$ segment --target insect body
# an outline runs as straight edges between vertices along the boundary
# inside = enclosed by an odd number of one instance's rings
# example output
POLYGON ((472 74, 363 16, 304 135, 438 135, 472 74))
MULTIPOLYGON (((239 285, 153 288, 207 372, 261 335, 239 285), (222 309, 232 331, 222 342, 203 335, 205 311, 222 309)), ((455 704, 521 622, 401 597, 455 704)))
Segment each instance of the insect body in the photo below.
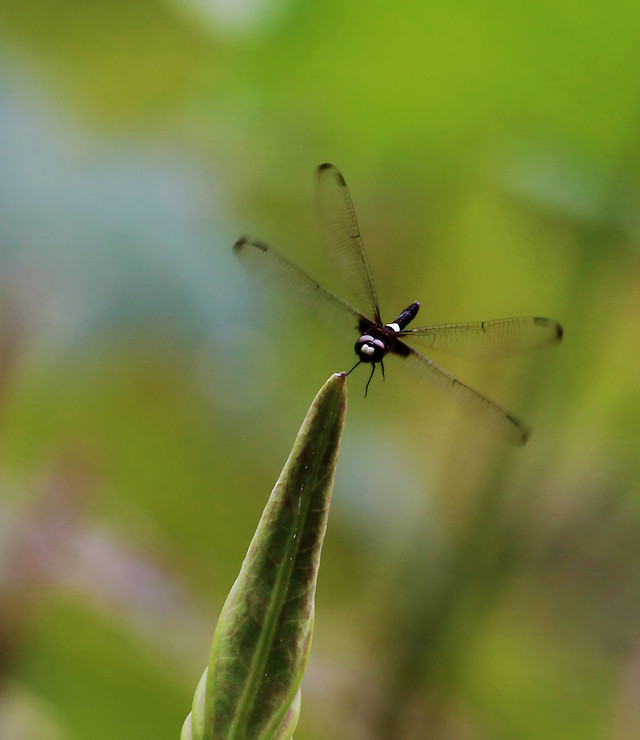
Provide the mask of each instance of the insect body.
POLYGON ((399 357, 410 372, 477 411, 512 442, 524 445, 530 431, 525 424, 484 396, 455 378, 430 359, 412 348, 406 341, 422 343, 434 351, 465 357, 499 357, 559 342, 564 334, 561 325, 552 319, 540 317, 523 317, 407 328, 418 312, 421 304, 413 302, 391 323, 383 323, 371 272, 365 253, 355 212, 347 186, 342 175, 333 165, 323 164, 317 170, 321 212, 327 246, 342 277, 351 288, 362 310, 356 308, 323 287, 291 262, 260 242, 243 237, 233 246, 237 257, 251 269, 299 297, 321 318, 348 338, 358 337, 354 347, 358 361, 349 373, 363 363, 371 363, 372 369, 364 391, 366 396, 376 367, 379 363, 384 377, 384 358, 389 354, 399 357))

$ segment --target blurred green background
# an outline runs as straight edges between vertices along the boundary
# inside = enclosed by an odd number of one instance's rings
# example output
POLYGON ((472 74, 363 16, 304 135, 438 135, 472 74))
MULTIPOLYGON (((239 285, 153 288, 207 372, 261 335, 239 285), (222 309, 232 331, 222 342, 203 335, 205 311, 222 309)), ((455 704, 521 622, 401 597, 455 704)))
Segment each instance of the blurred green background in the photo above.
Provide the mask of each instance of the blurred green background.
POLYGON ((317 597, 316 628, 296 739, 591 740, 640 738, 640 383, 638 379, 640 294, 640 8, 636 2, 439 3, 278 0, 1 2, 0 7, 0 737, 30 740, 177 738, 207 656, 217 615, 310 401, 330 373, 353 365, 354 351, 295 305, 250 280, 230 251, 243 232, 262 238, 345 297, 320 244, 312 169, 325 160, 338 165, 349 183, 388 321, 414 299, 423 302, 418 324, 535 314, 555 317, 566 327, 562 347, 499 363, 435 360, 533 424, 535 433, 525 449, 506 448, 445 399, 414 383, 391 361, 364 401, 365 370, 351 375, 349 407, 317 597))

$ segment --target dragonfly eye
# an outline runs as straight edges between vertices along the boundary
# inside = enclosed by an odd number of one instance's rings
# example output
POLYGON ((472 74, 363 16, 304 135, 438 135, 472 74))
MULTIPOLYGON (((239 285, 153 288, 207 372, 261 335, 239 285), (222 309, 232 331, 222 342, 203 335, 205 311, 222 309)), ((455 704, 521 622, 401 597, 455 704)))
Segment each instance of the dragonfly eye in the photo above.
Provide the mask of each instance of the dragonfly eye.
POLYGON ((381 340, 368 335, 362 335, 357 341, 354 348, 357 355, 363 362, 370 362, 375 363, 382 360, 386 352, 385 344, 381 340))

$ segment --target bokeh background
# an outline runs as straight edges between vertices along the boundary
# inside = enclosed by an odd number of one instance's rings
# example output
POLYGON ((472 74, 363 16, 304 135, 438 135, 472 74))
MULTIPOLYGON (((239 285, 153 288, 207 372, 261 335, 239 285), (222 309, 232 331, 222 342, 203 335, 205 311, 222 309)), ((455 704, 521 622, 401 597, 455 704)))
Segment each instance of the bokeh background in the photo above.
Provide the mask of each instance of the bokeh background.
POLYGON ((596 3, 542 0, 538 3, 275 0, 2 1, 0 9, 0 737, 22 740, 176 739, 207 657, 213 628, 270 491, 311 400, 330 373, 352 366, 353 350, 289 300, 252 281, 232 257, 231 244, 244 232, 264 239, 343 296, 318 234, 313 167, 327 160, 341 168, 351 188, 386 318, 419 299, 421 324, 536 314, 553 316, 566 327, 563 346, 502 362, 441 361, 449 370, 531 422, 535 432, 525 449, 506 447, 448 400, 413 382, 392 360, 363 399, 366 370, 349 378, 349 408, 318 589, 316 627, 296 739, 625 740, 640 736, 640 383, 638 379, 640 294, 640 6, 631 0, 596 3))

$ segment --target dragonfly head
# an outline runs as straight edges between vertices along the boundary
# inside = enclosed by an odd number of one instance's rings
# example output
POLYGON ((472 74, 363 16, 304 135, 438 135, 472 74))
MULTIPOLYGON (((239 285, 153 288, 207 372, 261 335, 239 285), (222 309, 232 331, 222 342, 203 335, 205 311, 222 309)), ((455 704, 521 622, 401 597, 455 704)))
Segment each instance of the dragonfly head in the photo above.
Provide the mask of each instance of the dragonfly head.
POLYGON ((386 353, 387 349, 386 345, 382 340, 366 334, 359 337, 354 347, 356 353, 361 362, 367 362, 376 363, 381 361, 386 353))

